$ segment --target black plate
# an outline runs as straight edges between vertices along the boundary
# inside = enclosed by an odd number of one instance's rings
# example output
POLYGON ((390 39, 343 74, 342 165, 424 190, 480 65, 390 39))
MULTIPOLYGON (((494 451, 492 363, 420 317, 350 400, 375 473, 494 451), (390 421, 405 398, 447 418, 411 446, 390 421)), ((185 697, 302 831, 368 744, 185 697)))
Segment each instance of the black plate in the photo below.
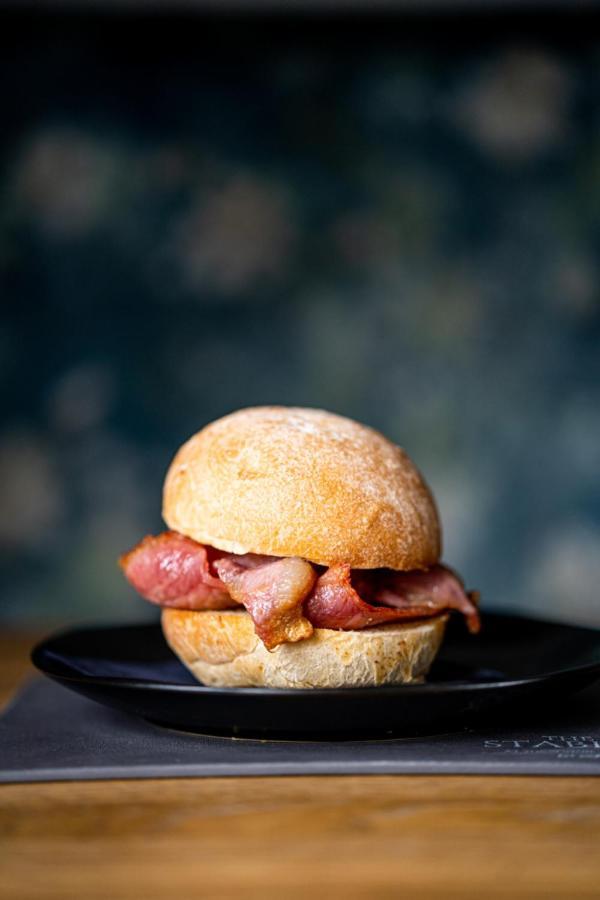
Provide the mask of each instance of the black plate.
POLYGON ((197 683, 166 646, 159 625, 122 626, 75 629, 49 638, 34 649, 31 659, 40 670, 63 685, 104 704, 173 728, 206 733, 296 737, 349 737, 424 734, 460 728, 474 716, 532 713, 600 678, 600 631, 574 627, 510 615, 486 613, 480 636, 470 636, 459 619, 452 621, 442 650, 425 684, 361 689, 297 690, 205 687, 197 683))

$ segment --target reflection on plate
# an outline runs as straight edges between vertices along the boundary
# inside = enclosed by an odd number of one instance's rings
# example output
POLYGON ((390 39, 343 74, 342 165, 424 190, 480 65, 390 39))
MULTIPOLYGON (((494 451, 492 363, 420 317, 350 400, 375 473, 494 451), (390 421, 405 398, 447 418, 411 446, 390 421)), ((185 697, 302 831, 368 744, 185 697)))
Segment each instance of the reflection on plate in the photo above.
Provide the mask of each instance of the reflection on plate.
POLYGON ((173 728, 203 733, 294 738, 323 737, 345 739, 366 736, 415 735, 458 729, 476 717, 533 715, 547 702, 552 703, 600 678, 600 631, 569 626, 510 615, 486 613, 480 636, 469 636, 460 620, 452 621, 443 648, 425 684, 355 689, 281 690, 261 688, 208 688, 195 681, 166 645, 159 625, 123 626, 76 629, 48 638, 33 650, 32 661, 43 672, 66 687, 99 702, 173 728))

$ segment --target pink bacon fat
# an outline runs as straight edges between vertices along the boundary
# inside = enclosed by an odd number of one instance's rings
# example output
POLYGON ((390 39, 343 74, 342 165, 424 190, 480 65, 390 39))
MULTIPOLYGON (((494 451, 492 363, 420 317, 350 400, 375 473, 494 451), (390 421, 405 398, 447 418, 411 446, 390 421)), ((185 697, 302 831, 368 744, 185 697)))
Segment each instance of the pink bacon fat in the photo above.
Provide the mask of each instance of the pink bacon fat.
POLYGON ((217 551, 176 532, 168 531, 156 536, 148 535, 129 552, 120 557, 119 563, 128 581, 147 600, 158 605, 190 610, 231 608, 239 605, 231 596, 225 585, 211 570, 217 551))
POLYGON ((346 564, 328 568, 319 578, 305 605, 305 614, 315 627, 347 630, 358 629, 405 619, 427 618, 452 608, 464 614, 470 631, 474 633, 479 630, 479 616, 473 597, 467 595, 457 576, 443 565, 435 565, 426 571, 396 572, 391 570, 353 571, 346 564))
POLYGON ((313 629, 311 622, 303 616, 303 604, 316 582, 316 572, 311 564, 298 557, 286 558, 265 557, 250 554, 243 556, 230 556, 219 559, 215 565, 221 579, 227 586, 233 598, 244 605, 253 620, 256 632, 269 650, 282 643, 298 641, 311 636, 313 629))

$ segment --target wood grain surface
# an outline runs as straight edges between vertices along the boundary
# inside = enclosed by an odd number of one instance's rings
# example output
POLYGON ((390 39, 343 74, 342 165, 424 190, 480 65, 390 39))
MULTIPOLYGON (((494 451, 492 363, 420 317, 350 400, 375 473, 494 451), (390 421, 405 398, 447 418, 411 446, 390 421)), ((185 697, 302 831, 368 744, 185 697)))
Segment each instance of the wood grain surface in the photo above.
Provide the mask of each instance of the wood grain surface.
MULTIPOLYGON (((421 776, 316 777, 199 779, 5 785, 0 788, 0 896, 1 900, 95 898, 285 898, 467 898, 600 898, 600 779, 588 778, 421 776)), ((0 688, 4 698, 27 669, 26 654, 32 636, 12 634, 0 638, 0 688)))

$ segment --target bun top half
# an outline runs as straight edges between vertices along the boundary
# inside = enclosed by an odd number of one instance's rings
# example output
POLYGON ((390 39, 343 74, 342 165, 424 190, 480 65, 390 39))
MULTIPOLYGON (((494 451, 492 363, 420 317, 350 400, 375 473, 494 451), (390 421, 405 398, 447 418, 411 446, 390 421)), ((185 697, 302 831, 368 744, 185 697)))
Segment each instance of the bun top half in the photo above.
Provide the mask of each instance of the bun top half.
POLYGON ((179 449, 168 471, 163 492, 163 517, 169 527, 198 541, 232 553, 254 553, 278 556, 298 556, 321 565, 349 564, 353 568, 425 569, 439 560, 440 551, 440 527, 436 506, 428 486, 405 452, 374 430, 349 419, 320 410, 271 406, 245 409, 219 419, 198 432, 179 449))

